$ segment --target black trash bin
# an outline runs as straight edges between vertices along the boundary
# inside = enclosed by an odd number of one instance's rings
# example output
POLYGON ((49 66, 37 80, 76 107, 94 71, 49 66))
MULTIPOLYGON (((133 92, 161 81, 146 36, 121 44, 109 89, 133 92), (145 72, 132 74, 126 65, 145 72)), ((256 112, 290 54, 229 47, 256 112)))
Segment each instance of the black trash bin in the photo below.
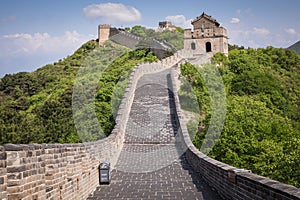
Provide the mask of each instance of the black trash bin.
POLYGON ((110 182, 110 163, 109 161, 105 161, 102 163, 100 163, 99 168, 99 183, 102 184, 109 184, 110 182))

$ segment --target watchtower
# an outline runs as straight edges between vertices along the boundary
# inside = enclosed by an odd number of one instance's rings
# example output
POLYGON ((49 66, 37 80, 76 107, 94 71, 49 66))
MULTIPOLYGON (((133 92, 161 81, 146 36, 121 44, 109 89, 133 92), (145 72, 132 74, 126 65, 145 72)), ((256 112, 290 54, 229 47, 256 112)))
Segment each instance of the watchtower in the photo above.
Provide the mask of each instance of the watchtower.
POLYGON ((98 33, 99 45, 103 45, 105 41, 107 41, 109 39, 110 35, 111 25, 107 24, 100 24, 98 27, 98 33))
POLYGON ((208 15, 203 12, 201 16, 199 16, 194 20, 190 23, 193 25, 193 29, 185 29, 184 34, 184 49, 189 50, 196 50, 202 53, 214 53, 221 52, 227 55, 228 53, 228 42, 227 31, 225 28, 221 27, 219 23, 215 19, 208 15))
POLYGON ((171 22, 167 21, 162 21, 164 22, 159 22, 159 25, 157 31, 159 32, 163 32, 165 30, 175 31, 176 30, 176 26, 174 26, 171 22))

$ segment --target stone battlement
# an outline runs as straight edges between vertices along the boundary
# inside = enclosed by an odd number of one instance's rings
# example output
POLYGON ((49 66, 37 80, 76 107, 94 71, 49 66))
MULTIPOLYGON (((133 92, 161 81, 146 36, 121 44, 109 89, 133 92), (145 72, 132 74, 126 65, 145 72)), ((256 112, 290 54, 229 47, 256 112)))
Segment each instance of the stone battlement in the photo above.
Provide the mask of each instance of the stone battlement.
POLYGON ((103 140, 92 143, 70 144, 39 144, 21 145, 7 144, 0 147, 0 199, 85 199, 95 189, 99 182, 98 175, 98 169, 99 163, 107 159, 113 159, 117 154, 117 150, 122 142, 115 133, 103 140))
POLYGON ((90 193, 94 191, 99 184, 98 165, 105 160, 110 160, 112 169, 116 163, 124 142, 125 129, 135 90, 138 79, 145 74, 157 72, 161 71, 177 63, 181 58, 177 55, 162 60, 156 63, 147 63, 136 66, 131 74, 128 85, 120 106, 116 119, 116 124, 110 136, 96 142, 73 144, 31 144, 27 145, 19 144, 7 144, 0 147, 0 199, 86 199, 90 193))
MULTIPOLYGON (((119 108, 118 114, 116 118, 116 125, 110 136, 96 142, 73 144, 39 144, 21 145, 7 144, 0 147, 0 199, 86 199, 96 188, 99 184, 99 178, 98 169, 99 163, 105 160, 109 160, 114 169, 124 143, 125 130, 138 81, 143 75, 163 71, 188 60, 189 56, 193 56, 193 51, 188 51, 180 50, 172 56, 155 63, 146 63, 138 65, 131 72, 127 88, 119 108)), ((258 199, 275 199, 300 200, 300 189, 263 177, 253 174, 247 171, 238 169, 210 158, 199 151, 191 142, 181 111, 176 87, 173 83, 173 89, 176 107, 177 122, 180 126, 179 133, 186 148, 186 158, 188 162, 199 175, 225 199, 243 200, 258 199)), ((171 77, 175 83, 174 72, 171 77)))
POLYGON ((225 28, 221 27, 219 22, 215 19, 208 15, 204 13, 200 16, 199 16, 194 20, 190 23, 193 25, 193 32, 192 29, 185 29, 184 34, 184 48, 188 50, 200 50, 203 52, 212 52, 214 53, 221 52, 225 54, 228 54, 228 40, 227 31, 225 28))
POLYGON ((100 23, 99 28, 105 28, 110 29, 111 27, 111 25, 109 24, 101 24, 100 23))
MULTIPOLYGON (((186 150, 187 161, 200 176, 213 188, 217 191, 222 198, 236 200, 263 200, 267 199, 272 200, 300 200, 300 189, 293 186, 281 183, 252 173, 249 170, 239 169, 213 159, 200 152, 193 144, 191 140, 181 111, 178 94, 177 93, 178 89, 175 84, 173 84, 173 90, 177 114, 177 122, 180 126, 179 132, 182 138, 186 150)), ((175 83, 176 72, 173 70, 171 77, 172 78, 172 82, 175 83)), ((188 52, 186 55, 190 55, 188 52)))

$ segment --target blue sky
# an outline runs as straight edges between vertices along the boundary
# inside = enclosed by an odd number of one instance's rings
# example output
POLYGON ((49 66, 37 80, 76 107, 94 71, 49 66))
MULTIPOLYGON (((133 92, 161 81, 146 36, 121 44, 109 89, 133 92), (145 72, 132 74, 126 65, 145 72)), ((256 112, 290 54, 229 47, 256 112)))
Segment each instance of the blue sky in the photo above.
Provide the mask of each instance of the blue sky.
POLYGON ((69 1, 63 0, 25 0, 0 0, 0 78, 7 73, 15 73, 21 71, 32 71, 46 64, 54 62, 71 54, 86 41, 97 38, 97 27, 99 23, 109 23, 117 27, 124 27, 138 25, 156 28, 159 21, 169 20, 174 24, 186 28, 190 26, 190 21, 205 12, 219 21, 227 30, 230 38, 229 43, 257 48, 266 46, 287 47, 300 40, 300 28, 299 24, 300 16, 300 0, 275 1, 271 0, 251 0, 246 1, 238 0, 221 0, 217 1, 197 0, 184 0, 179 1, 169 0, 143 0, 112 1, 78 0, 69 1))

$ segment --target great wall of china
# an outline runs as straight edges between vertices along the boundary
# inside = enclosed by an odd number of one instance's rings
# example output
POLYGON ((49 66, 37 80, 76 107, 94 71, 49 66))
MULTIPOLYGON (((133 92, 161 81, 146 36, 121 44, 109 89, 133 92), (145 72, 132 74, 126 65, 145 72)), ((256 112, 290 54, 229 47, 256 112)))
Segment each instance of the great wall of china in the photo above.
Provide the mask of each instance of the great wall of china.
MULTIPOLYGON (((148 74, 158 73, 171 68, 171 78, 173 84, 175 82, 175 77, 173 68, 190 59, 194 58, 194 50, 180 50, 170 57, 164 59, 156 63, 146 63, 137 65, 131 73, 128 85, 121 103, 116 120, 116 124, 110 136, 96 142, 73 144, 30 144, 26 145, 16 144, 7 144, 0 147, 0 199, 22 199, 26 200, 37 199, 85 199, 89 198, 91 194, 99 188, 99 164, 105 160, 110 160, 112 169, 115 168, 124 145, 124 141, 126 134, 126 127, 132 107, 138 82, 142 77, 148 74)), ((200 177, 215 191, 224 199, 244 200, 259 199, 263 200, 265 199, 274 200, 278 199, 295 200, 300 200, 300 189, 295 187, 278 182, 265 177, 259 176, 246 170, 238 169, 208 157, 199 151, 191 142, 180 106, 176 85, 172 84, 176 111, 176 123, 178 126, 178 135, 186 149, 185 154, 186 160, 191 167, 192 171, 200 177)), ((132 36, 126 36, 126 38, 123 33, 117 36, 119 42, 124 41, 132 36)), ((210 56, 206 54, 196 54, 203 57, 203 63, 207 61, 210 56)), ((130 44, 124 44, 125 46, 131 45, 136 42, 131 40, 130 44)))
MULTIPOLYGON (((99 184, 99 178, 98 169, 99 163, 105 160, 111 161, 113 168, 116 163, 123 145, 126 124, 133 100, 137 82, 144 75, 162 71, 179 64, 192 53, 184 53, 180 51, 171 56, 157 63, 147 63, 136 66, 131 74, 129 82, 116 119, 116 125, 111 135, 104 139, 93 143, 71 144, 37 144, 23 145, 7 144, 0 147, 0 199, 86 199, 96 188, 99 184)), ((187 148, 186 154, 187 160, 196 172, 200 174, 203 179, 223 197, 227 199, 236 199, 240 200, 249 199, 295 199, 300 199, 300 189, 241 170, 215 160, 208 157, 195 148, 190 139, 180 109, 178 97, 176 93, 177 89, 173 88, 176 106, 178 124, 180 124, 180 134, 187 148)))

